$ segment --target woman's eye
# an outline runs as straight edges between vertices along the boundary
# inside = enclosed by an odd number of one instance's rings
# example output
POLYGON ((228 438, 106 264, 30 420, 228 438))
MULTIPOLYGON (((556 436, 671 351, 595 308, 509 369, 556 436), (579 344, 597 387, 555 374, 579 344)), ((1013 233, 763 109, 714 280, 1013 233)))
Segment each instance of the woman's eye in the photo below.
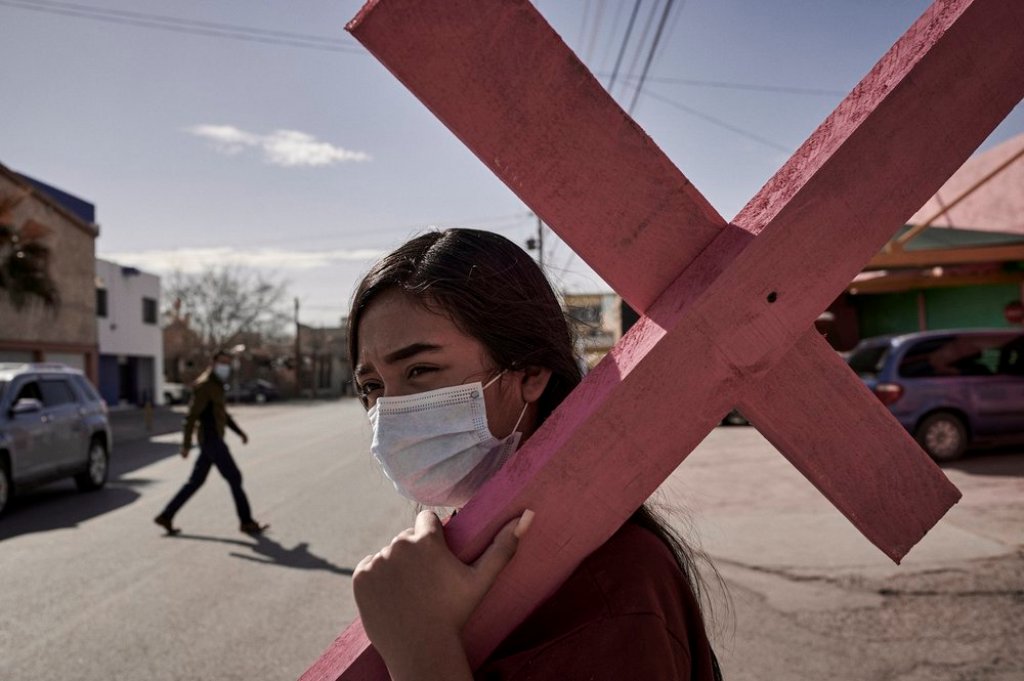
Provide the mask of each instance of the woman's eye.
POLYGON ((369 381, 359 385, 358 390, 359 396, 364 397, 368 397, 379 390, 381 390, 383 386, 375 381, 369 381))
POLYGON ((416 366, 409 369, 407 373, 408 378, 410 379, 418 377, 430 372, 436 371, 437 368, 420 366, 416 366))

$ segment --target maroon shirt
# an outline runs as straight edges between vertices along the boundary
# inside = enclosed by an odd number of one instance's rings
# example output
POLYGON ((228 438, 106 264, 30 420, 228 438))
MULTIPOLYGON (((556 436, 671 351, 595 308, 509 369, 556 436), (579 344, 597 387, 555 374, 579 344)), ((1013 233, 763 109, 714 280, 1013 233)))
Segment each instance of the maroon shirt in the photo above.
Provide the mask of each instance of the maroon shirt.
POLYGON ((474 677, 481 681, 516 680, 678 680, 713 681, 712 654, 696 599, 668 548, 653 533, 629 521, 578 567, 561 588, 522 623, 478 670, 474 677))

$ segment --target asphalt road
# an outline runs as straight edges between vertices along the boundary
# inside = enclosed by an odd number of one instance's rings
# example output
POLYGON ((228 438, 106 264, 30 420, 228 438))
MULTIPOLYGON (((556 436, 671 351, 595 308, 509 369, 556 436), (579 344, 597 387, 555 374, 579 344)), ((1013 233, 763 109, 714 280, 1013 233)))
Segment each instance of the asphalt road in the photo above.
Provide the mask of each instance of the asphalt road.
MULTIPOLYGON (((229 435, 257 519, 273 524, 265 538, 239 534, 228 488, 215 473, 176 518, 184 534, 166 538, 151 521, 188 475, 191 464, 177 457, 178 434, 118 442, 113 480, 103 492, 80 494, 67 482, 29 492, 0 523, 0 679, 15 681, 58 678, 80 680, 295 680, 355 615, 349 579, 352 566, 411 522, 415 509, 395 495, 368 455, 369 429, 358 403, 344 402, 235 408, 234 413, 252 439, 247 447, 229 435)), ((693 543, 702 545, 725 580, 732 607, 729 611, 722 591, 713 588, 715 644, 728 679, 883 679, 895 681, 1018 680, 1024 673, 1024 450, 975 455, 945 471, 964 492, 964 499, 899 567, 893 566, 826 503, 752 428, 719 428, 680 468, 657 496, 693 543)))

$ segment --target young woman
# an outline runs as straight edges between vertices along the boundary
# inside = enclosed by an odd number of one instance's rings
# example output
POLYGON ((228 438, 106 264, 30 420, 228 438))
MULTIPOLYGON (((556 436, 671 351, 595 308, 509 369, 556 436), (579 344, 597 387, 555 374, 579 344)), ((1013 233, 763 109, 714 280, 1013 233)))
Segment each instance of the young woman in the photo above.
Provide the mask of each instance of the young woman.
MULTIPOLYGON (((349 347, 357 387, 373 428, 372 453, 400 493, 426 506, 459 508, 507 460, 581 380, 573 349, 573 336, 550 285, 530 256, 506 238, 482 231, 455 229, 418 236, 379 261, 358 285, 349 317, 349 347)), ((641 508, 618 532, 578 567, 564 585, 520 625, 476 672, 477 679, 720 679, 696 597, 699 585, 688 550, 645 508, 641 508)), ((379 552, 360 561, 353 577, 354 596, 367 633, 396 681, 438 679, 450 681, 474 678, 460 640, 463 626, 511 556, 534 516, 529 510, 503 528, 483 555, 472 565, 463 564, 448 550, 437 515, 423 510, 414 523, 379 552)))

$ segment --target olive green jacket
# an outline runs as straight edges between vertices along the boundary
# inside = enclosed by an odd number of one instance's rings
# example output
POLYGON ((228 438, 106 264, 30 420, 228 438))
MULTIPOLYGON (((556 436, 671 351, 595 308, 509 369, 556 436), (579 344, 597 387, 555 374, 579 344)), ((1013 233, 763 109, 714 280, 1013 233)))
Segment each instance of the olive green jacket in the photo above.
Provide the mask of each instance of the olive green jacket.
POLYGON ((204 411, 208 408, 212 409, 213 417, 216 428, 216 437, 223 439, 226 427, 230 428, 240 436, 244 434, 227 412, 226 405, 224 384, 210 369, 201 374, 194 384, 187 415, 184 424, 184 446, 191 448, 193 441, 193 433, 198 430, 198 439, 200 444, 213 433, 204 433, 201 417, 204 411))

